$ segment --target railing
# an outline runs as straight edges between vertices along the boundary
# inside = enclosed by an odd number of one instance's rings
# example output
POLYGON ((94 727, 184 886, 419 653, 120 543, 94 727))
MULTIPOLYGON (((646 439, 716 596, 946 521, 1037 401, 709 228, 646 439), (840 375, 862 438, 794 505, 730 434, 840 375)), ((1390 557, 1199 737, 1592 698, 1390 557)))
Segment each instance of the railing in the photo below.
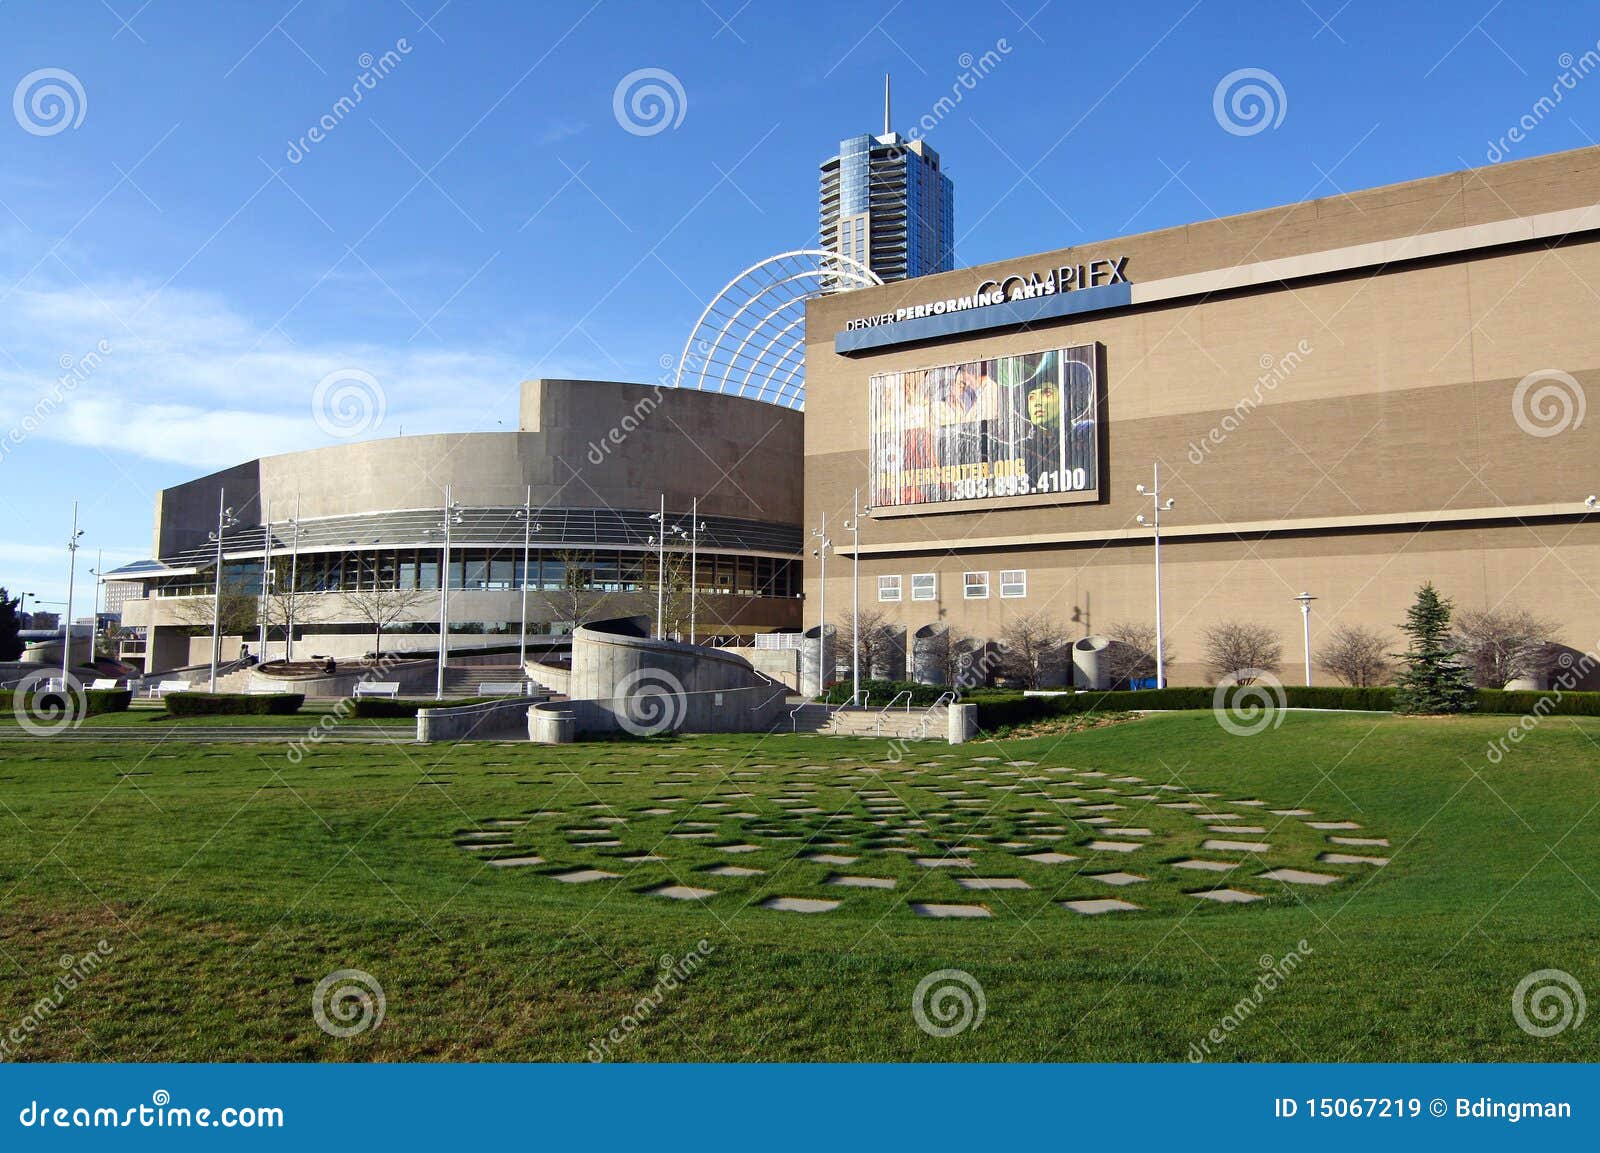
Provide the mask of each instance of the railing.
POLYGON ((886 706, 880 711, 880 715, 885 714, 892 710, 904 697, 905 701, 905 711, 909 713, 912 705, 912 690, 906 689, 896 694, 886 706))

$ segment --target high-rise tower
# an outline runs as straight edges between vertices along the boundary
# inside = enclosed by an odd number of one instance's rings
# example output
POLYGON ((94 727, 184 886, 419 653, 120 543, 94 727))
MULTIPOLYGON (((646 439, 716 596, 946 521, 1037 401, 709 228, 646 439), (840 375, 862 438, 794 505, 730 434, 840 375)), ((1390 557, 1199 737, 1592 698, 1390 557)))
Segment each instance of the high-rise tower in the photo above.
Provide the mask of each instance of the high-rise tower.
POLYGON ((884 77, 884 130, 880 136, 866 134, 842 140, 838 154, 820 165, 820 235, 822 247, 856 259, 888 282, 944 271, 954 268, 953 182, 941 170, 939 155, 922 141, 902 137, 891 128, 889 76, 884 77))

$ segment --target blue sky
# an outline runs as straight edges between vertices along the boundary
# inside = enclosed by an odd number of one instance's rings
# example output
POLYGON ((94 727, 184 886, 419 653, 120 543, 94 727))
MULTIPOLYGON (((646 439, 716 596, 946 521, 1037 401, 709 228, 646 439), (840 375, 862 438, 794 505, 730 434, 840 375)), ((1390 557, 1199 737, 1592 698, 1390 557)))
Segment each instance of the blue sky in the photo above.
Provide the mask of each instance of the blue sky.
MULTIPOLYGON (((0 155, 0 584, 63 598, 70 501, 83 501, 78 604, 87 604, 95 548, 112 565, 146 555, 158 488, 253 456, 332 442, 311 411, 316 384, 331 373, 366 372, 385 396, 383 420, 368 435, 516 426, 516 382, 540 374, 656 381, 707 301, 734 273, 764 256, 815 243, 817 166, 843 137, 880 127, 882 73, 893 72, 897 128, 919 121, 987 51, 997 61, 925 135, 956 182, 957 264, 971 264, 1474 166, 1600 37, 1600 15, 1591 4, 1403 4, 1379 0, 1091 5, 1015 0, 979 4, 874 0, 515 3, 498 0, 261 0, 220 5, 164 0, 0 0, 0 155), (672 73, 684 94, 669 125, 649 135, 625 130, 612 105, 622 78, 647 67, 672 73), (1213 110, 1219 81, 1246 67, 1270 72, 1281 92, 1271 124, 1251 133, 1227 132, 1213 110), (34 420, 64 369, 88 358, 93 368, 34 420), (326 115, 335 125, 315 141, 307 133, 326 115), (335 110, 358 87, 360 104, 335 110)), ((1579 79, 1508 160, 1600 141, 1600 74, 1579 79)))

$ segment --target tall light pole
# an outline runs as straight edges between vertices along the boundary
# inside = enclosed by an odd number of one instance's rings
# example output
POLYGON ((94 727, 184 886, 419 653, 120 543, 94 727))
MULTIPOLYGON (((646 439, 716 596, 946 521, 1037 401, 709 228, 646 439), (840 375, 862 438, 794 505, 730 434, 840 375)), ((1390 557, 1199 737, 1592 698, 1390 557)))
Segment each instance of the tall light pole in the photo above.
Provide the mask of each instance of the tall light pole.
POLYGON ((1164 656, 1164 645, 1160 559, 1160 520, 1162 512, 1172 509, 1175 503, 1171 498, 1162 501, 1159 484, 1159 462, 1153 464, 1153 485, 1148 491, 1142 483, 1136 486, 1137 493, 1150 497, 1153 503, 1153 516, 1147 519, 1142 513, 1137 516, 1137 523, 1153 528, 1154 552, 1156 648, 1157 670, 1156 687, 1160 689, 1166 687, 1164 656))
POLYGON ((97 654, 97 646, 99 627, 98 621, 101 590, 104 583, 103 570, 103 550, 97 548, 96 565, 90 572, 96 577, 94 597, 93 622, 91 626, 91 640, 90 663, 93 663, 97 654))
POLYGON ((225 490, 219 490, 219 505, 217 530, 209 535, 216 545, 215 556, 215 572, 213 602, 213 621, 209 683, 209 692, 214 694, 216 690, 217 667, 220 655, 220 598, 223 562, 223 547, 225 531, 238 523, 231 507, 225 507, 225 490))
MULTIPOLYGON (((442 511, 442 537, 441 548, 439 616, 439 640, 436 673, 436 699, 442 699, 443 693, 448 643, 448 597, 452 523, 462 523, 461 507, 452 501, 452 487, 447 483, 444 489, 444 505, 442 511)), ((428 530, 430 535, 436 530, 428 530)))
POLYGON ((698 533, 707 526, 698 519, 698 496, 692 498, 690 534, 691 568, 690 591, 690 644, 695 644, 697 635, 697 547, 698 533))
POLYGON ((527 600, 531 533, 542 531, 542 526, 532 522, 531 493, 531 484, 526 489, 524 506, 516 513, 524 526, 524 540, 521 591, 521 624, 519 636, 519 667, 522 676, 526 676, 526 646, 527 600))
POLYGON ((69 552, 69 580, 67 590, 66 610, 63 625, 62 688, 64 694, 68 689, 69 675, 73 587, 75 580, 75 557, 83 531, 78 528, 78 501, 73 501, 72 531, 67 544, 69 552))
POLYGON ((1304 651, 1304 684, 1309 687, 1312 683, 1312 656, 1310 638, 1310 620, 1311 602, 1319 598, 1304 591, 1294 598, 1300 605, 1303 617, 1304 651))
POLYGON ((860 690, 860 667, 859 584, 859 529, 861 513, 859 502, 859 488, 855 488, 853 498, 853 517, 843 526, 853 534, 852 563, 852 705, 858 701, 860 690))
POLYGON ((666 528, 665 521, 665 502, 663 493, 660 498, 660 510, 650 518, 658 523, 658 531, 651 542, 658 546, 657 597, 656 638, 661 640, 664 636, 664 615, 665 609, 664 586, 665 574, 664 565, 666 528))
POLYGON ((826 692, 828 675, 835 670, 827 669, 828 657, 826 645, 826 556, 832 544, 826 533, 826 512, 821 515, 820 527, 812 531, 812 536, 818 540, 818 547, 813 550, 813 556, 817 557, 820 563, 819 580, 819 652, 818 662, 819 691, 826 692))
POLYGON ((296 497, 295 515, 291 523, 291 567, 286 609, 286 629, 284 659, 286 664, 292 661, 297 590, 297 569, 300 526, 300 499, 298 491, 296 497))
POLYGON ((258 663, 265 663, 270 612, 269 603, 271 576, 271 557, 272 531, 270 517, 270 505, 263 496, 262 515, 264 535, 262 573, 261 611, 259 615, 259 633, 257 657, 258 663))

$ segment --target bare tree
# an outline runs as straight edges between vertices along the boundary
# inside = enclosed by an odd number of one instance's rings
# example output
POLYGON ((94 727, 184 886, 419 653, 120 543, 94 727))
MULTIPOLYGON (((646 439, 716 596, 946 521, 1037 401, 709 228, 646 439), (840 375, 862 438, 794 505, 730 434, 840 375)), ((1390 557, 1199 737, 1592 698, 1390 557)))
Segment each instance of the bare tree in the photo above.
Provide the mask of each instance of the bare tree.
POLYGON ((991 669, 979 659, 979 647, 973 639, 952 626, 936 633, 920 642, 925 648, 921 666, 931 670, 939 683, 962 689, 969 689, 985 683, 991 669))
POLYGON ((1019 681, 1027 688, 1038 688, 1040 684, 1058 674, 1069 655, 1069 639, 1062 625, 1042 611, 1016 617, 1003 628, 1000 639, 1001 653, 999 668, 1002 673, 1019 681))
POLYGON ((344 603, 351 613, 374 629, 374 654, 380 656, 383 630, 403 619, 428 599, 428 594, 422 590, 394 588, 370 588, 343 592, 344 603))
POLYGON ((1282 646, 1277 633, 1268 627, 1240 621, 1223 621, 1205 630, 1203 636, 1207 666, 1213 679, 1219 681, 1231 676, 1240 684, 1250 684, 1259 672, 1276 672, 1281 663, 1282 646))
POLYGON ((173 598, 170 602, 172 612, 187 628, 191 635, 199 636, 211 633, 214 619, 218 622, 218 636, 245 636, 257 627, 259 597, 224 587, 218 599, 211 594, 173 598))
POLYGON ((1461 611, 1455 615, 1453 644, 1471 671, 1478 688, 1500 689, 1514 679, 1542 677, 1549 670, 1553 639, 1558 625, 1518 608, 1461 611))
POLYGON ((865 677, 872 677, 876 669, 893 666, 896 662, 889 660, 897 644, 903 645, 902 637, 883 612, 863 606, 856 615, 855 630, 850 612, 843 613, 833 624, 834 634, 843 648, 843 659, 848 663, 850 655, 850 640, 853 631, 858 632, 857 651, 860 667, 865 677))
MULTIPOLYGON (((574 628, 600 615, 601 606, 609 600, 611 595, 595 587, 594 570, 594 553, 582 550, 564 550, 555 554, 562 567, 562 583, 559 588, 541 593, 558 615, 558 619, 567 622, 574 628)), ((654 601, 652 597, 651 604, 653 611, 654 601)))
POLYGON ((1392 668, 1389 653, 1393 647, 1390 640, 1377 631, 1354 625, 1340 625, 1320 647, 1316 657, 1317 666, 1352 687, 1367 687, 1387 683, 1392 668))
MULTIPOLYGON (((1154 678, 1157 672, 1156 649, 1156 631, 1153 624, 1133 621, 1119 621, 1111 623, 1104 634, 1112 643, 1101 657, 1101 667, 1109 676, 1113 684, 1124 683, 1154 678)), ((1169 663, 1174 659, 1172 647, 1165 645, 1163 652, 1164 660, 1169 663)))

